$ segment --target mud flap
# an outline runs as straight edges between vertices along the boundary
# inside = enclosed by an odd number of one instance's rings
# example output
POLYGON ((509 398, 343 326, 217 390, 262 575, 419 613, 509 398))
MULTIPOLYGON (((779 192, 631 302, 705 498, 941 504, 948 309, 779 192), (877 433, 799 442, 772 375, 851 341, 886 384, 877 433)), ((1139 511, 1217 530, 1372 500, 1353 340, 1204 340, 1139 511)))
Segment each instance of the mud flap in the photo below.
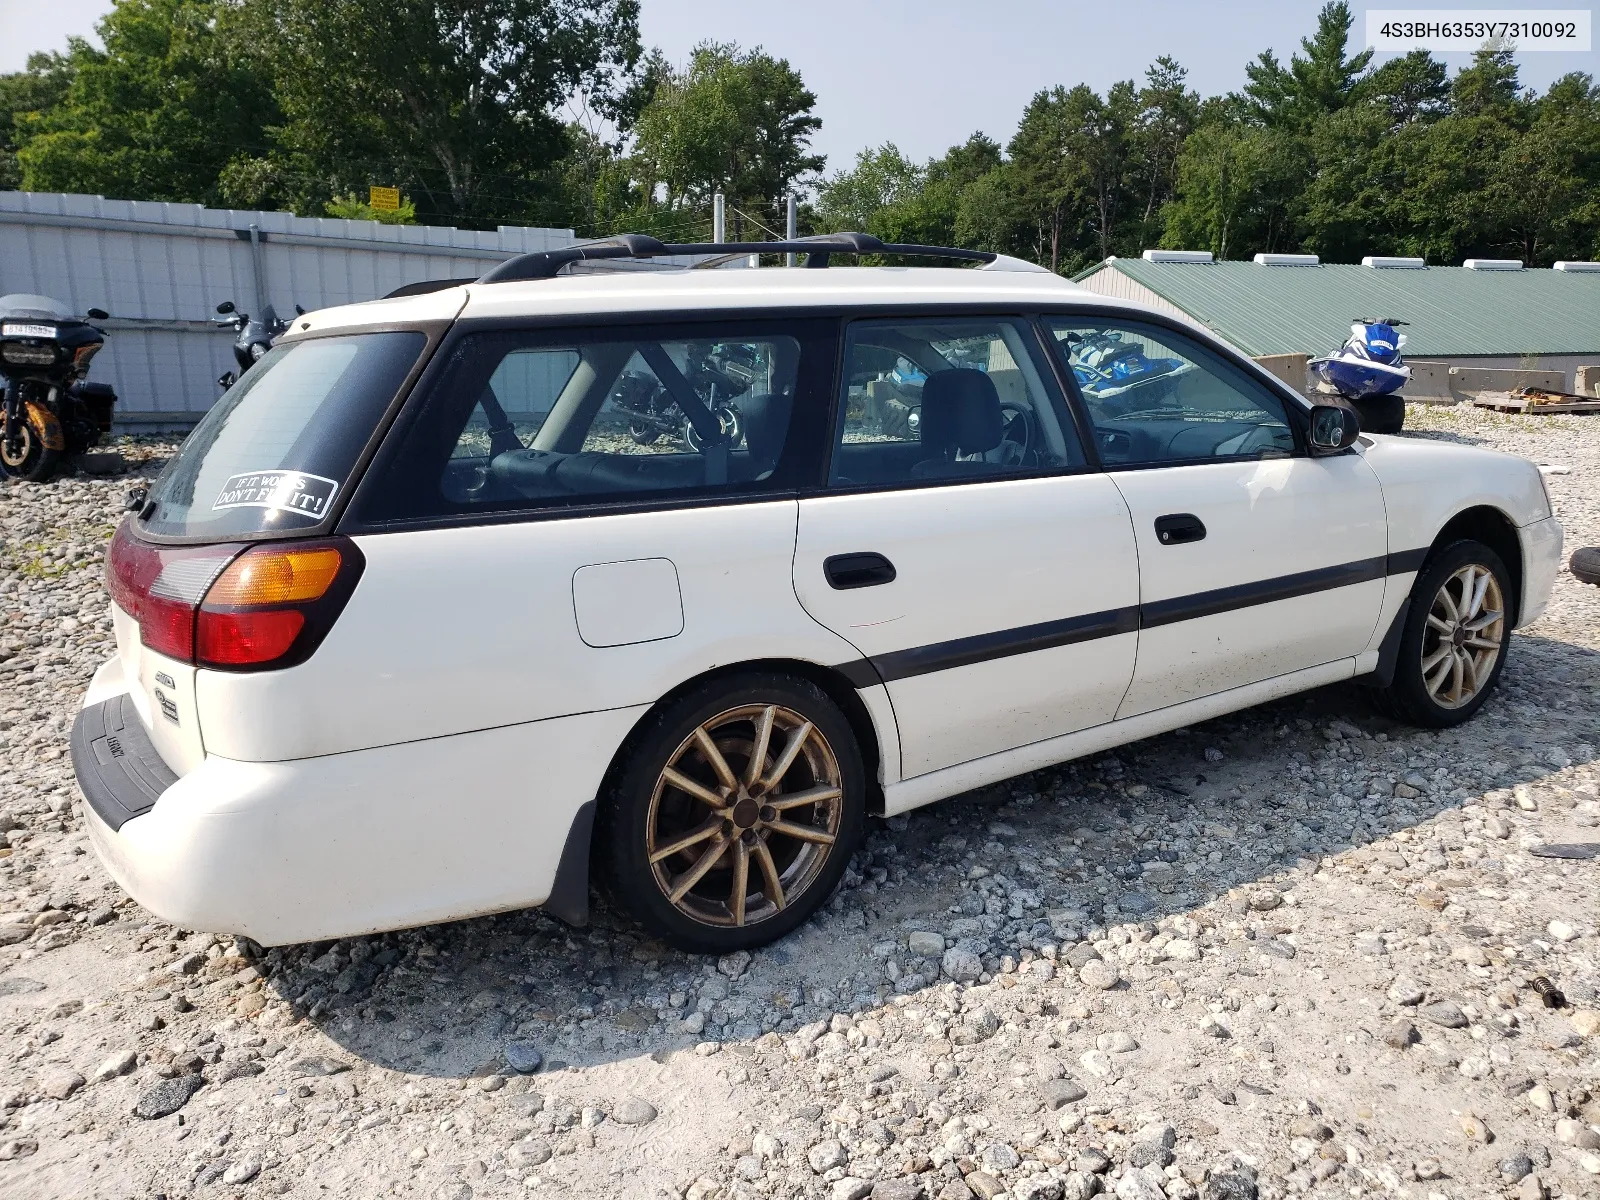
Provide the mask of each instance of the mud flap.
POLYGON ((591 837, 596 809, 595 802, 591 800, 582 805, 573 819, 558 866, 557 873, 548 898, 542 907, 547 912, 575 928, 585 928, 589 922, 589 864, 591 837))
POLYGON ((1409 594, 1402 602, 1379 647, 1379 661, 1373 672, 1356 680, 1362 685, 1382 689, 1392 684, 1396 668, 1400 646, 1411 601, 1409 594))

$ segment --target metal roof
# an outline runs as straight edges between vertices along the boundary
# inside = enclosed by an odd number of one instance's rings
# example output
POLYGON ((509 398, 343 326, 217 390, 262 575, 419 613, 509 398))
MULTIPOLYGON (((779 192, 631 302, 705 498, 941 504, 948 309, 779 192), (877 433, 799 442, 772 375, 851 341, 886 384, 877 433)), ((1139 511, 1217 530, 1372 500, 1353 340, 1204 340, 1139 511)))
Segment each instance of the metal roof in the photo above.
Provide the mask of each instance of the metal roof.
POLYGON ((1114 257, 1077 275, 1081 282, 1106 269, 1121 272, 1249 354, 1325 353, 1342 344, 1354 317, 1391 317, 1409 322, 1406 355, 1418 358, 1438 357, 1600 354, 1600 274, 1537 269, 1487 272, 1439 265, 1420 269, 1389 269, 1353 265, 1271 266, 1250 262, 1178 263, 1114 257))

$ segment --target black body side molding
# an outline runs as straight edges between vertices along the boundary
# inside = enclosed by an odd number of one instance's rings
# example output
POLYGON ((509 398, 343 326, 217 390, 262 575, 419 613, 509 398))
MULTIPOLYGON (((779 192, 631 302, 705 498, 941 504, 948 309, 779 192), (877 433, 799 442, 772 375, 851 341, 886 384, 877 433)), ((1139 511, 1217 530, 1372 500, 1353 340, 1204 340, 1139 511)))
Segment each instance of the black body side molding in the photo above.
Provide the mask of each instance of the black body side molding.
POLYGON ((585 928, 589 922, 589 866, 591 838, 596 809, 595 801, 589 800, 581 806, 573 819, 559 862, 557 873, 548 898, 541 908, 574 928, 585 928))

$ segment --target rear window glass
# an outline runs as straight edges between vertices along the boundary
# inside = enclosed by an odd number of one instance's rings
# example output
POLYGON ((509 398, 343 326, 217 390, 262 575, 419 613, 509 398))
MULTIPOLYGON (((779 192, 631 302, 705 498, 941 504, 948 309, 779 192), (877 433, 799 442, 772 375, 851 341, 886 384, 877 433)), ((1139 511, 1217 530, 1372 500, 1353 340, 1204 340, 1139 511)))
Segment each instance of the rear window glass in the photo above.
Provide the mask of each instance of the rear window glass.
POLYGON ((205 416, 152 488, 141 528, 157 535, 211 538, 278 531, 299 533, 321 524, 330 513, 365 445, 426 343, 422 332, 404 331, 327 337, 279 345, 251 367, 205 416))

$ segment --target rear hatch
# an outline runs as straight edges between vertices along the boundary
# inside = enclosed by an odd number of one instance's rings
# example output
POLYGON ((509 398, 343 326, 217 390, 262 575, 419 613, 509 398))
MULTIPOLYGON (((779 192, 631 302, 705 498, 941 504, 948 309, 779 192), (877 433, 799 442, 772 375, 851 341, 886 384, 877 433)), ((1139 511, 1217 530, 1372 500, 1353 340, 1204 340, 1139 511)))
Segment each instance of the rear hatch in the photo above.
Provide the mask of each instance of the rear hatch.
POLYGON ((196 708, 198 670, 262 670, 304 661, 352 590, 362 564, 353 544, 327 536, 357 471, 402 386, 419 366, 429 337, 418 329, 340 333, 281 343, 250 368, 208 413, 115 534, 107 564, 119 658, 136 714, 161 758, 179 777, 204 759, 203 715, 196 708))

